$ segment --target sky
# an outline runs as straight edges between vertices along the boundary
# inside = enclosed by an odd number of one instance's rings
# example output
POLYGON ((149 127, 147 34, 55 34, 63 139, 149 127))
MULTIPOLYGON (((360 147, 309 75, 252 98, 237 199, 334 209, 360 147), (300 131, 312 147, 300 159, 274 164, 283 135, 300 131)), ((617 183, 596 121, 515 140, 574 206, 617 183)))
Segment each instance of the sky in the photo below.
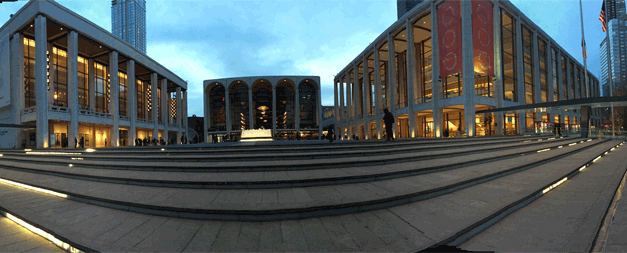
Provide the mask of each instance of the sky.
MULTIPOLYGON (((147 0, 147 55, 169 69, 188 83, 188 116, 203 116, 202 97, 203 80, 247 76, 302 75, 320 76, 322 89, 322 105, 333 106, 333 81, 335 76, 384 31, 397 20, 396 0, 191 0, 147 0)), ((510 0, 513 4, 582 64, 579 0, 510 0)), ((600 79, 599 46, 605 35, 601 30, 599 16, 602 0, 583 0, 585 38, 588 48, 587 67, 596 77, 600 79)), ((56 0, 61 4, 105 29, 111 32, 111 0, 56 0)), ((7 22, 10 15, 18 11, 26 2, 0 3, 0 22, 7 22)))

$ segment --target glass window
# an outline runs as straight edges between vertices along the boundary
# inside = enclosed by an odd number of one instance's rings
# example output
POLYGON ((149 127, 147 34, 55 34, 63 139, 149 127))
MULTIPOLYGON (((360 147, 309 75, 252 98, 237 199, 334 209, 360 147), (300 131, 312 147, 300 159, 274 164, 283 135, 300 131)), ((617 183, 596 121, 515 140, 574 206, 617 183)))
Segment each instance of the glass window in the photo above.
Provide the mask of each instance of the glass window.
POLYGON ((516 36, 515 21, 511 15, 504 11, 501 11, 501 27, 502 39, 501 43, 502 47, 503 80, 504 101, 505 100, 516 102, 518 101, 517 94, 517 76, 516 71, 517 66, 516 53, 516 36))
POLYGON ((558 78, 558 68, 557 51, 554 47, 551 50, 552 58, 551 56, 552 62, 552 76, 553 96, 553 101, 559 101, 559 97, 558 78))
POLYGON ((119 72, 118 71, 119 89, 119 112, 120 116, 128 116, 127 111, 127 76, 125 73, 119 72))
POLYGON ((108 113, 108 107, 109 87, 107 66, 105 66, 99 63, 95 62, 94 65, 95 71, 94 76, 95 74, 95 85, 96 107, 96 111, 101 112, 108 113))
POLYGON ((36 106, 35 89, 35 40, 24 37, 24 74, 24 97, 25 102, 24 106, 27 108, 36 106))
POLYGON ((549 82, 548 77, 547 54, 547 44, 543 39, 538 38, 537 45, 538 43, 539 63, 540 78, 541 98, 541 102, 548 102, 548 96, 549 86, 548 88, 549 82))
POLYGON ((535 103, 535 94, 533 68, 534 70, 533 61, 533 45, 532 38, 533 32, 526 27, 522 25, 522 31, 523 61, 523 68, 525 88, 525 100, 526 104, 531 104, 535 103))
POLYGON ((82 110, 87 110, 89 106, 89 93, 88 72, 89 74, 88 67, 88 60, 78 55, 78 100, 79 108, 84 109, 82 110))
POLYGON ((53 96, 54 100, 53 104, 57 106, 68 107, 68 102, 67 89, 68 85, 67 80, 67 53, 63 50, 53 46, 52 63, 53 63, 51 72, 54 72, 54 76, 52 81, 53 85, 54 94, 53 96))

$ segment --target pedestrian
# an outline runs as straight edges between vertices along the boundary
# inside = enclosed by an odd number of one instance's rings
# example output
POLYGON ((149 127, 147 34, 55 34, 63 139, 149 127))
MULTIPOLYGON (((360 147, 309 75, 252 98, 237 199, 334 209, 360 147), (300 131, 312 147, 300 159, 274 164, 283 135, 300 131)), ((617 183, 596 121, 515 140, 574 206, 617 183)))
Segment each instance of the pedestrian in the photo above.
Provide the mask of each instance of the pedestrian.
POLYGON ((74 141, 74 148, 76 148, 78 144, 77 138, 75 136, 74 141))
POLYGON ((384 108, 384 116, 383 118, 385 125, 387 137, 387 140, 394 140, 393 131, 393 125, 395 121, 394 118, 393 114, 386 108, 384 108))
POLYGON ((561 126, 561 123, 557 123, 557 131, 559 136, 562 137, 561 128, 562 124, 561 126))
POLYGON ((332 143, 335 137, 334 134, 334 128, 329 128, 328 130, 327 137, 329 141, 329 143, 332 143))
POLYGON ((80 139, 79 146, 80 148, 84 148, 84 137, 81 137, 80 139))

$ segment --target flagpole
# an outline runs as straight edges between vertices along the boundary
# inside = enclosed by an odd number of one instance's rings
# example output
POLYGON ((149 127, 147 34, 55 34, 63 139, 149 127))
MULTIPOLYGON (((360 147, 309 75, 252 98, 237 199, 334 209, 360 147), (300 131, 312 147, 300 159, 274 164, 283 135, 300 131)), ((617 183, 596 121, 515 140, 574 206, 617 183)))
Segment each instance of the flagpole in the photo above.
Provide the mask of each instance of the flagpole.
MULTIPOLYGON (((609 29, 609 25, 605 25, 607 26, 606 33, 606 45, 608 57, 607 56, 608 64, 608 79, 610 87, 610 97, 614 96, 613 95, 613 79, 611 55, 610 50, 609 29)), ((614 106, 612 101, 611 106, 611 120, 612 134, 612 138, 616 137, 615 136, 614 114, 614 106)), ((605 24, 609 24, 608 20, 609 14, 609 10, 608 5, 606 0, 604 0, 605 10, 606 10, 605 19, 605 24)))
MULTIPOLYGON (((587 96, 589 96, 588 78, 587 69, 587 50, 585 40, 584 29, 583 16, 582 5, 582 1, 580 0, 580 13, 581 21, 582 43, 582 49, 583 53, 582 55, 583 59, 584 71, 584 84, 586 95, 587 96)), ((590 126, 590 111, 587 110, 588 115, 586 115, 587 123, 588 135, 589 137, 591 129, 590 126)), ((585 97, 581 95, 580 93, 580 97, 585 97)), ((581 121, 581 116, 580 119, 581 121)))

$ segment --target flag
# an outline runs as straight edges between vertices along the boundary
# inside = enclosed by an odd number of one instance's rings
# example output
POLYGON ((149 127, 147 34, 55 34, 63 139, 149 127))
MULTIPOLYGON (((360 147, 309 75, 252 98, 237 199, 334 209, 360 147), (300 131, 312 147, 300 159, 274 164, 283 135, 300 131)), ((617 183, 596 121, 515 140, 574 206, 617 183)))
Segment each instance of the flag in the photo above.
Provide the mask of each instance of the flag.
POLYGON ((603 32, 606 32, 607 28, 606 20, 605 9, 605 1, 602 6, 602 10, 601 10, 599 19, 602 23, 602 28, 603 32))
POLYGON ((586 46, 585 39, 582 38, 582 52, 583 58, 587 58, 587 51, 586 53, 587 49, 586 46))

